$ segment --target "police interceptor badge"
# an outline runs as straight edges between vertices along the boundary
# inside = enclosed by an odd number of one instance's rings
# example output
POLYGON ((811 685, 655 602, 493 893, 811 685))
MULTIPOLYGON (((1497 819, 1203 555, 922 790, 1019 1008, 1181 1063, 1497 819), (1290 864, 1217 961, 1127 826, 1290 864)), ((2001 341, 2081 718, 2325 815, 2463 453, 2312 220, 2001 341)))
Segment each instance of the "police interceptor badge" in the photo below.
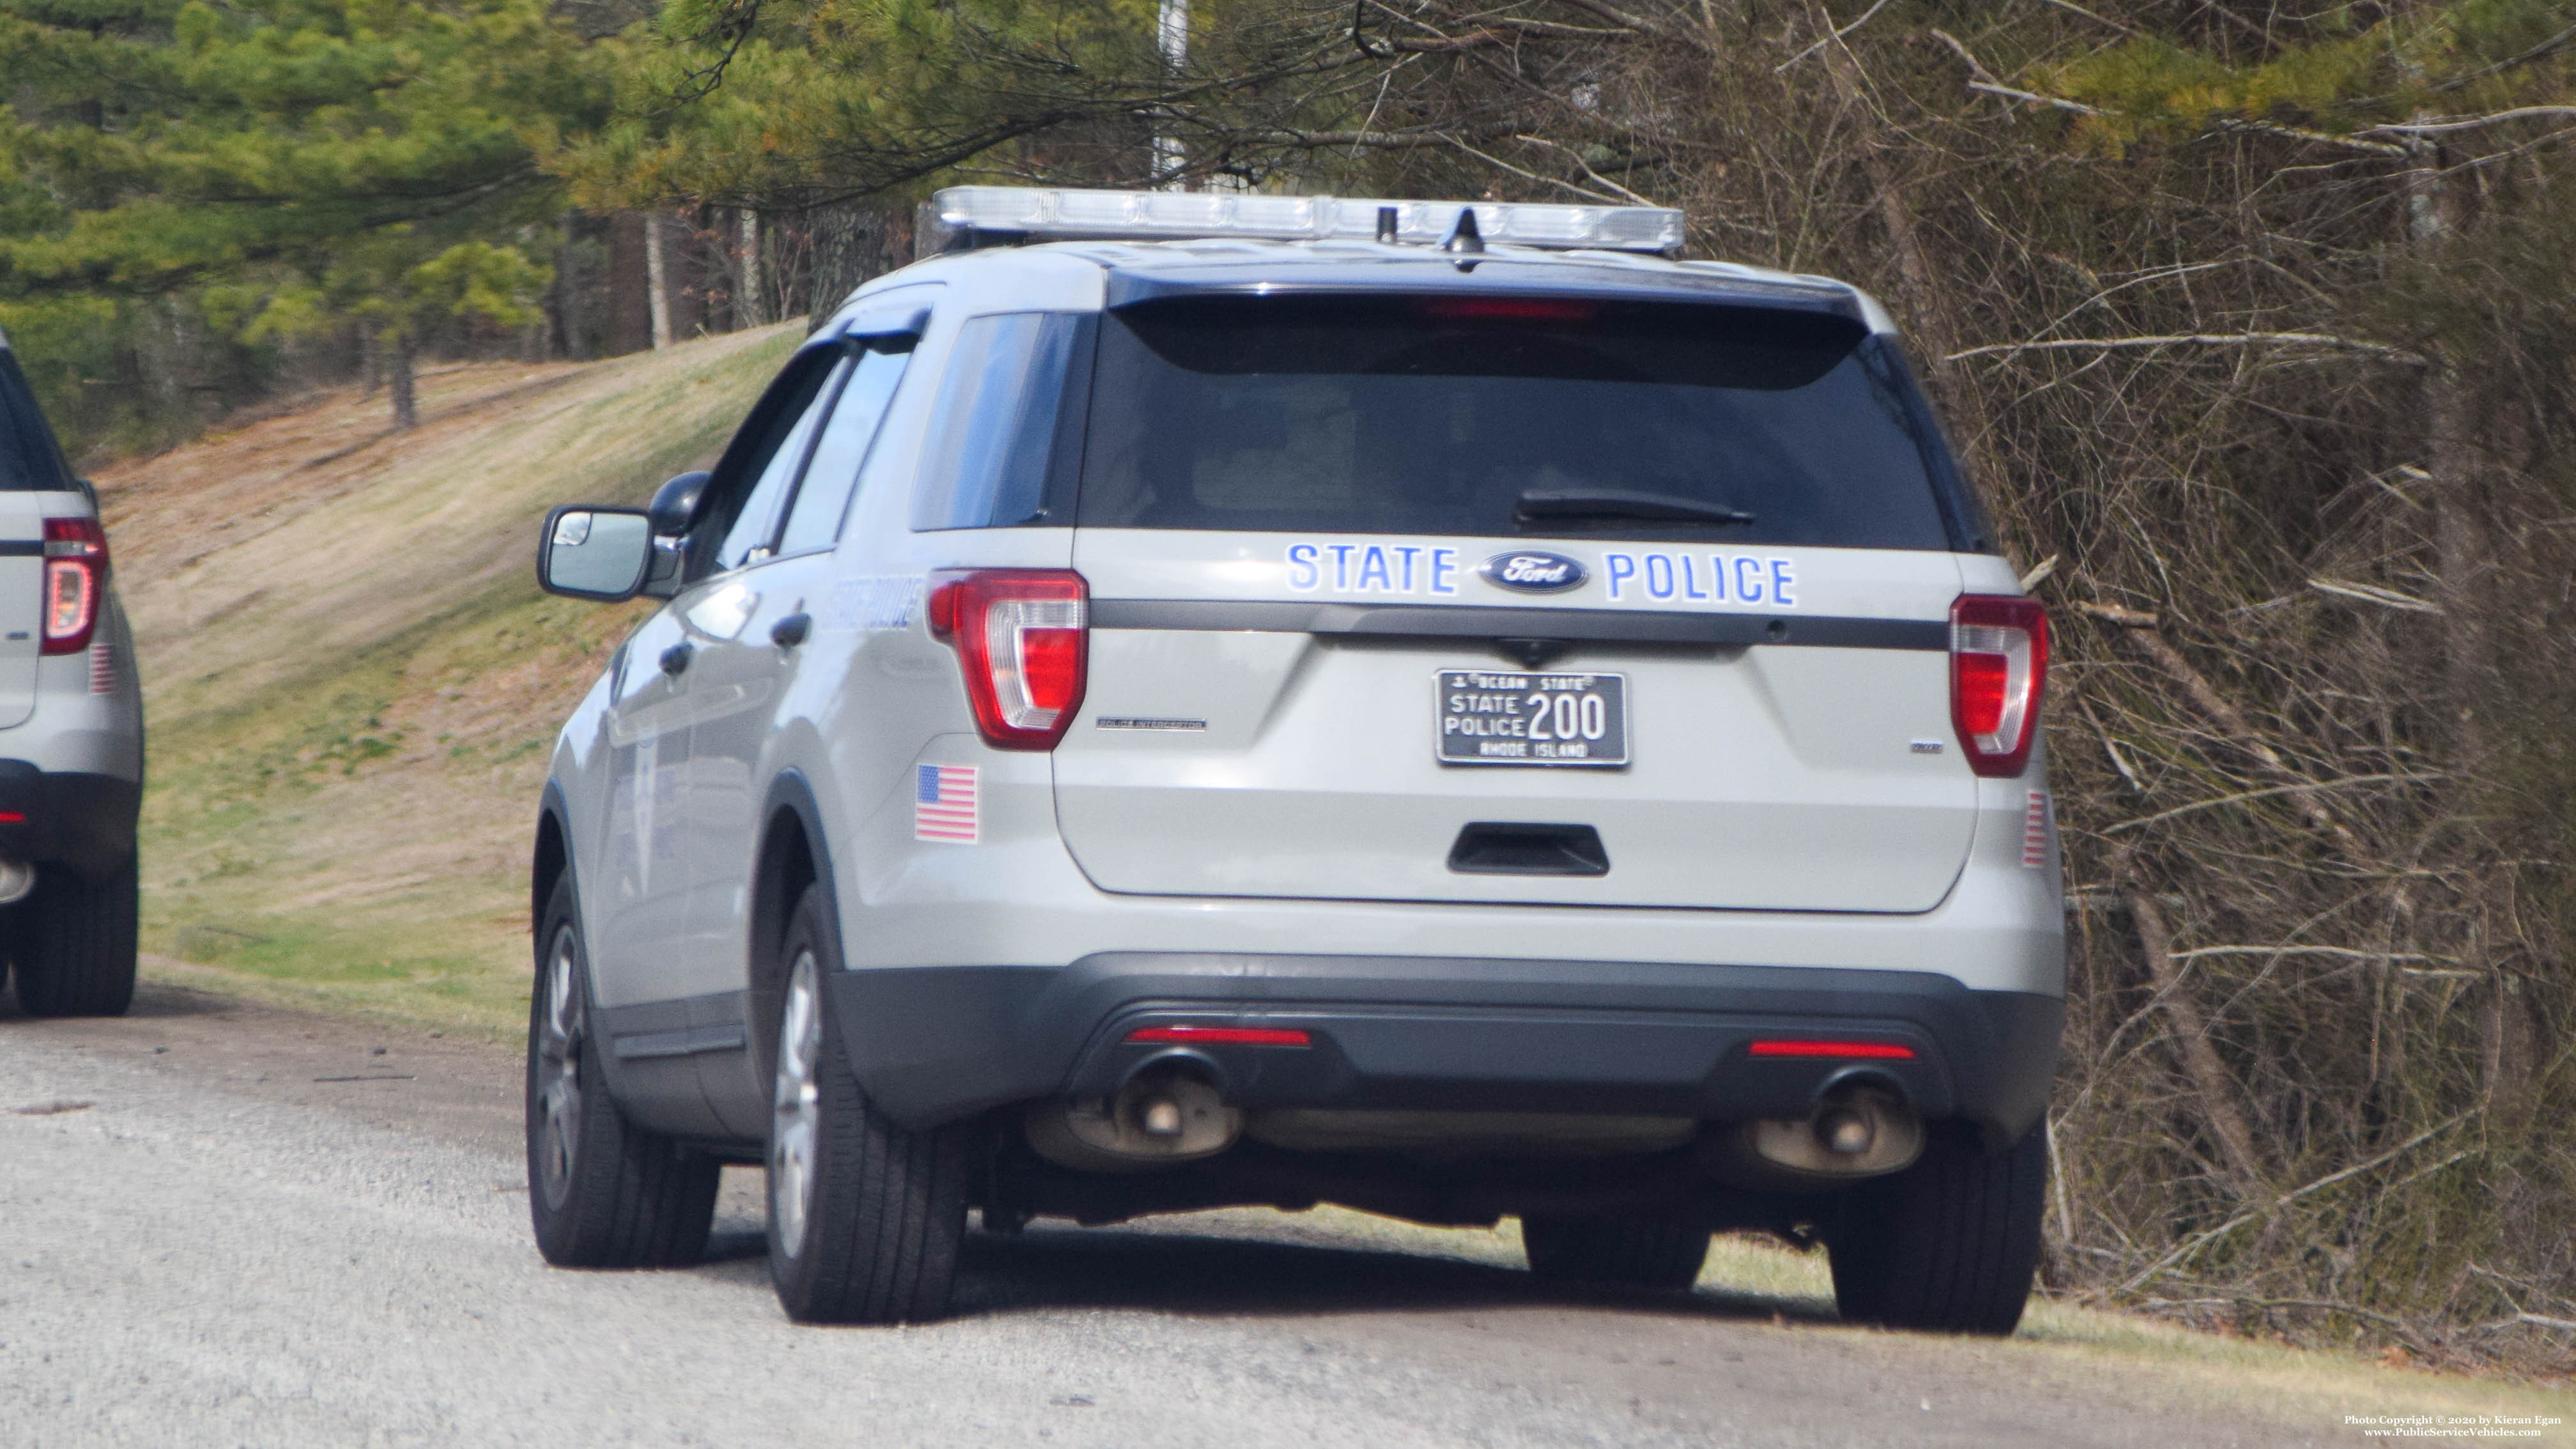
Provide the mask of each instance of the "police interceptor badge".
POLYGON ((1625 675, 1592 673, 1542 673, 1445 668, 1436 676, 1439 698, 1436 756, 1442 763, 1508 765, 1619 767, 1629 764, 1625 675))
POLYGON ((1558 554, 1542 551, 1516 551, 1494 555, 1476 571, 1489 582, 1499 587, 1526 593, 1561 593, 1580 587, 1588 578, 1588 571, 1580 561, 1558 554))

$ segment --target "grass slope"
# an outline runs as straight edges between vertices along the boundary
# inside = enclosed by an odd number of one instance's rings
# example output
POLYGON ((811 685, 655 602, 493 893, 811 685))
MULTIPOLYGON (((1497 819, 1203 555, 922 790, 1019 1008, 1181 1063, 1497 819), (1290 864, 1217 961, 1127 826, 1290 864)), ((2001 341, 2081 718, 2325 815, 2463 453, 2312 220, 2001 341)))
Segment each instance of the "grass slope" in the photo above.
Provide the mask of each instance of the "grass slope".
POLYGON ((801 332, 792 324, 592 365, 458 367, 425 377, 422 426, 398 438, 383 431, 384 401, 344 393, 153 459, 124 463, 99 473, 122 594, 135 623, 150 720, 151 778, 144 814, 145 944, 237 989, 502 1035, 523 1017, 528 967, 524 878, 528 834, 551 737, 641 607, 604 608, 540 595, 531 578, 535 531, 547 506, 566 501, 640 502, 664 477, 711 459, 801 332))

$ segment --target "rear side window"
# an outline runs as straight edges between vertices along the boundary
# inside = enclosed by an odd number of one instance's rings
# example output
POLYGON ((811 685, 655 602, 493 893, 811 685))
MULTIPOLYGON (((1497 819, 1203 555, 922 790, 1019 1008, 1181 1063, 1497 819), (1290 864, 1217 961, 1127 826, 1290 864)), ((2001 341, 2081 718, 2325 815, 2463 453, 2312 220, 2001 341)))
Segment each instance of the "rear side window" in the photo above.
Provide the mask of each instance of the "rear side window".
POLYGON ((1144 303, 1108 315, 1099 344, 1079 492, 1079 524, 1094 527, 1549 537, 1609 536, 1932 550, 1977 546, 1962 490, 1926 408, 1893 348, 1846 316, 1751 307, 1474 296, 1382 298, 1197 298, 1144 303))
POLYGON ((68 491, 75 487, 53 436, 11 351, 0 347, 0 491, 68 491))
POLYGON ((844 517, 870 446, 911 357, 912 337, 872 339, 841 388, 828 422, 824 425, 791 507, 777 551, 787 555, 828 548, 837 541, 844 517))
POLYGON ((698 531, 700 537, 720 540, 700 556, 718 573, 743 566, 774 537, 780 508, 801 467, 830 396, 827 386, 848 364, 837 350, 811 349, 791 360, 745 421, 715 469, 716 500, 698 531))
POLYGON ((951 353, 928 442, 911 525, 918 531, 1070 523, 1058 501, 1069 489, 1081 422, 1078 408, 1066 406, 1068 395, 1079 391, 1093 323, 1088 316, 1054 313, 1020 313, 972 318, 962 326, 951 353))

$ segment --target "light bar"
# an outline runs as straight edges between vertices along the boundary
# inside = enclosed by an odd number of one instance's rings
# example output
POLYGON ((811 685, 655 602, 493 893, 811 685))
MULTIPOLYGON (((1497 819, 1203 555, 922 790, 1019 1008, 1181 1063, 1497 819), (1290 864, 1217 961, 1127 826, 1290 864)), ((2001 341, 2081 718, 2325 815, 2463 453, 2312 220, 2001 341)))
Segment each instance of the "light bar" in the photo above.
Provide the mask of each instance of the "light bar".
POLYGON ((954 232, 995 233, 1047 240, 1082 239, 1163 240, 1225 238, 1321 241, 1382 239, 1381 211, 1393 211, 1393 241, 1436 246, 1451 233, 1462 211, 1473 209, 1478 233, 1486 243, 1554 249, 1595 249, 1672 254, 1683 245, 1683 214, 1677 209, 1286 196, 1246 193, 1204 193, 970 186, 938 190, 931 207, 939 223, 954 232))

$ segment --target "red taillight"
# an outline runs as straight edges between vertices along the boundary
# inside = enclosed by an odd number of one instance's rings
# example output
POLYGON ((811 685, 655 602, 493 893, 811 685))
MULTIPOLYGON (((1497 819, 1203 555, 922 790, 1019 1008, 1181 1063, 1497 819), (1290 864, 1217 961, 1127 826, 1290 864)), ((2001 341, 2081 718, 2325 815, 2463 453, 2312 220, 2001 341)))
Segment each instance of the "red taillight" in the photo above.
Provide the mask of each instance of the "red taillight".
POLYGON ((108 549, 103 529, 94 518, 57 518, 45 520, 41 610, 42 626, 41 654, 52 655, 75 653, 87 648, 97 621, 108 568, 108 549))
POLYGON ((984 739, 997 748, 1043 751, 1055 747, 1081 705, 1087 676, 1087 585, 1079 574, 1068 570, 975 570, 934 575, 926 614, 931 632, 959 648, 969 700, 984 739))
POLYGON ((2048 658, 2047 624, 2043 605, 2025 597, 1964 595, 1953 603, 1951 622, 1951 670, 1954 725, 1973 772, 1983 776, 2010 777, 2022 774, 2036 733, 2048 658))
POLYGON ((1913 1048, 1897 1043, 1810 1039, 1767 1039, 1753 1041, 1749 1055, 1760 1058, 1912 1060, 1917 1056, 1913 1048))
POLYGON ((1185 1044, 1306 1047, 1311 1045, 1310 1033, 1298 1029, 1211 1026, 1170 1025, 1140 1028, 1129 1033, 1125 1040, 1129 1044, 1185 1044))

